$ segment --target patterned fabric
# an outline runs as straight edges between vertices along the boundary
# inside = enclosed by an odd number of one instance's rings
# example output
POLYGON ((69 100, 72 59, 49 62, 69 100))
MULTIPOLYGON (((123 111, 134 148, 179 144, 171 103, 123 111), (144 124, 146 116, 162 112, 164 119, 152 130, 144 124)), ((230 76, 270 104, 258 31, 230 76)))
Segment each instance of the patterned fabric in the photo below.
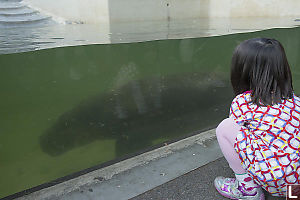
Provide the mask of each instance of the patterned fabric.
POLYGON ((242 165, 249 173, 255 181, 274 196, 286 196, 286 184, 300 184, 300 136, 299 132, 300 126, 300 98, 294 95, 292 99, 284 100, 279 104, 271 106, 258 106, 250 102, 251 100, 251 92, 246 92, 235 97, 230 108, 230 115, 241 127, 240 131, 237 136, 234 146, 241 160, 242 165))

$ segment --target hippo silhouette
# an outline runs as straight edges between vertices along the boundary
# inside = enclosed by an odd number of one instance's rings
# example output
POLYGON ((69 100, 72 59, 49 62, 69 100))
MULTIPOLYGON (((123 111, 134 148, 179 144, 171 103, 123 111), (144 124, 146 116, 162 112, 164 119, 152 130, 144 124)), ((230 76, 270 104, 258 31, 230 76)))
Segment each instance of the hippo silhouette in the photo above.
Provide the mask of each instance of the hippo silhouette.
POLYGON ((46 130, 40 137, 40 144, 43 151, 52 156, 58 156, 72 149, 92 142, 96 140, 107 139, 116 139, 116 155, 118 156, 137 151, 152 145, 152 141, 161 137, 168 138, 172 138, 198 130, 214 126, 217 120, 221 119, 228 114, 228 105, 232 97, 232 93, 228 83, 219 77, 198 73, 188 73, 188 74, 161 76, 155 76, 142 79, 131 80, 126 83, 119 84, 117 88, 109 92, 100 94, 83 101, 72 109, 62 114, 53 125, 46 130))

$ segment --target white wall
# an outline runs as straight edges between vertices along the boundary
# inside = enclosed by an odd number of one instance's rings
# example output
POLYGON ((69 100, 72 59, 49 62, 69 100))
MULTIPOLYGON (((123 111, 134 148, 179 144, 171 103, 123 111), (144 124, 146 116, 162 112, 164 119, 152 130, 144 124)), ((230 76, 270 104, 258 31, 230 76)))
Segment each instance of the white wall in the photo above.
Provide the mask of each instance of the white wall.
POLYGON ((282 17, 286 17, 290 16, 291 17, 295 17, 300 16, 300 1, 298 0, 231 0, 231 4, 230 15, 232 17, 241 17, 248 16, 253 17, 251 16, 264 17, 275 17, 279 16, 282 17))
POLYGON ((59 0, 55 1, 51 0, 24 0, 24 4, 25 3, 34 8, 40 11, 53 16, 60 20, 64 20, 72 22, 97 23, 107 23, 109 19, 108 6, 108 0, 59 0))
POLYGON ((116 21, 130 21, 153 20, 183 19, 190 18, 195 18, 199 17, 204 18, 211 18, 220 17, 224 18, 231 17, 235 18, 244 17, 300 17, 300 0, 60 0, 56 1, 50 0, 24 0, 32 6, 48 13, 54 16, 70 21, 89 23, 110 23, 116 21))

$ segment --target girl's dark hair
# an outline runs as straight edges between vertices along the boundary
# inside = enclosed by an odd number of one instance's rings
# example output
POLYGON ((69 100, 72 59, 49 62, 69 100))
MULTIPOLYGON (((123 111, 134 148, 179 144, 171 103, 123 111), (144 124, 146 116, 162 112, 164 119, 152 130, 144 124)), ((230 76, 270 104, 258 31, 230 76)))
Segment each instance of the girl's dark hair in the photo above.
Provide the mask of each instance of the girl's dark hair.
POLYGON ((232 59, 231 74, 231 83, 235 94, 237 95, 247 91, 251 91, 251 99, 254 104, 261 106, 273 105, 279 103, 284 99, 292 98, 293 94, 292 78, 290 69, 283 46, 282 46, 278 40, 265 38, 255 38, 244 41, 238 45, 234 51, 232 59))

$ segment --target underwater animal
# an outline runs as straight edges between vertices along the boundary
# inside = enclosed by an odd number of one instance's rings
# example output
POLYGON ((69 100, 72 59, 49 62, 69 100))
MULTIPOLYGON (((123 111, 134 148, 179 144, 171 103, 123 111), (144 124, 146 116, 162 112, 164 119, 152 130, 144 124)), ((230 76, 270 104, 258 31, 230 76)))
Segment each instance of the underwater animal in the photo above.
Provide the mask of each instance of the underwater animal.
POLYGON ((135 79, 118 83, 116 88, 107 93, 103 93, 85 100, 70 110, 59 116, 55 123, 44 132, 40 138, 40 144, 43 151, 52 156, 58 156, 72 149, 92 142, 96 140, 107 139, 116 139, 116 152, 117 156, 133 152, 151 146, 153 140, 162 137, 166 138, 179 136, 190 133, 196 130, 203 129, 215 126, 217 120, 224 118, 228 113, 228 107, 233 96, 228 83, 218 76, 201 73, 186 73, 186 74, 162 76, 155 76, 142 79, 135 79))

